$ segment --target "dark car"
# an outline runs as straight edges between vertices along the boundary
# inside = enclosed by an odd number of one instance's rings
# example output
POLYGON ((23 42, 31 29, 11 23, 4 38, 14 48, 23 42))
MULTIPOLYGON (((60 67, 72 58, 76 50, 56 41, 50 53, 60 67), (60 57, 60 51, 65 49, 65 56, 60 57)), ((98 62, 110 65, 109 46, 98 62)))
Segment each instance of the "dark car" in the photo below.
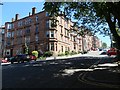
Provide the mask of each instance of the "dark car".
POLYGON ((13 64, 14 62, 18 62, 18 63, 22 62, 23 63, 25 61, 30 61, 30 56, 27 54, 21 54, 17 55, 13 57, 9 58, 9 60, 7 60, 13 64))

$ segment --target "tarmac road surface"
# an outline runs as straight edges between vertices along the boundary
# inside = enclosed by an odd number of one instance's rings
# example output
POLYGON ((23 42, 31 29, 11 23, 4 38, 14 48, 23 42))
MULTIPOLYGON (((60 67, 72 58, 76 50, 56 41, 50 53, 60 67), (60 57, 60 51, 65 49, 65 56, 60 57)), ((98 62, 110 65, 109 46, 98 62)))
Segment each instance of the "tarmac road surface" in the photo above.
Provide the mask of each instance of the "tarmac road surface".
POLYGON ((13 64, 3 65, 2 68, 2 87, 3 89, 8 88, 119 88, 119 80, 120 73, 116 72, 114 72, 110 69, 117 66, 117 64, 113 63, 114 61, 114 59, 110 57, 97 57, 85 56, 83 57, 78 57, 66 59, 53 60, 41 61, 27 62, 20 64, 13 64), (104 63, 112 63, 110 64, 114 66, 103 66, 107 64, 104 63), (103 75, 107 75, 104 78, 103 77, 102 79, 103 75), (114 83, 113 87, 109 85, 113 84, 114 83), (106 77, 106 80, 103 79, 106 77), (98 84, 103 83, 100 85, 98 84), (113 78, 108 78, 111 77, 113 78), (110 82, 113 81, 115 82, 110 82), (91 83, 93 84, 90 84, 91 83))

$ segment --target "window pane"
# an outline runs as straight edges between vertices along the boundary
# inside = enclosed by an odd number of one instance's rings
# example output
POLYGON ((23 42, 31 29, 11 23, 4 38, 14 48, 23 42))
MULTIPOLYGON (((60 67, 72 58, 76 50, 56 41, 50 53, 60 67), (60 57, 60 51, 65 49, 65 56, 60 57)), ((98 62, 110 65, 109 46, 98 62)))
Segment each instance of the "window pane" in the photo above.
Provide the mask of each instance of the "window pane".
POLYGON ((51 31, 51 38, 55 37, 54 36, 54 31, 51 31))
POLYGON ((46 32, 46 37, 49 37, 49 31, 46 32))
POLYGON ((54 43, 51 43, 51 50, 55 51, 54 50, 54 43))
POLYGON ((38 20, 38 16, 36 16, 36 23, 38 20))

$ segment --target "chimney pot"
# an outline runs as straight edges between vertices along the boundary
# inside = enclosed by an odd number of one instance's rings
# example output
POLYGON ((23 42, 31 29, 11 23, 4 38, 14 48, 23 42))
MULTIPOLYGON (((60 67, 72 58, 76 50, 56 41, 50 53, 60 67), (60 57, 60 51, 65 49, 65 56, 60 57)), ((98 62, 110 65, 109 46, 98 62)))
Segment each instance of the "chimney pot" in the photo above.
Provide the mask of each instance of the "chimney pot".
POLYGON ((12 22, 14 22, 14 18, 12 18, 12 22))
POLYGON ((16 20, 18 20, 19 14, 16 14, 15 19, 16 20))
POLYGON ((34 6, 32 9, 32 14, 33 16, 36 12, 36 8, 34 6))
POLYGON ((29 17, 31 15, 30 11, 29 13, 29 17))

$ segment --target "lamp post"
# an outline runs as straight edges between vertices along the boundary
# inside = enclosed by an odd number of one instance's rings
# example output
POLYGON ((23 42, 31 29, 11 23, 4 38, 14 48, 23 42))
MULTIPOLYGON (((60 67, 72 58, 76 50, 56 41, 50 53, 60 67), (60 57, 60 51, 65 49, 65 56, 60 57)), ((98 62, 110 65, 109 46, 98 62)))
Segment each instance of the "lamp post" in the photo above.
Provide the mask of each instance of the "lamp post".
POLYGON ((25 38, 25 54, 28 54, 28 47, 26 41, 26 36, 25 38))

